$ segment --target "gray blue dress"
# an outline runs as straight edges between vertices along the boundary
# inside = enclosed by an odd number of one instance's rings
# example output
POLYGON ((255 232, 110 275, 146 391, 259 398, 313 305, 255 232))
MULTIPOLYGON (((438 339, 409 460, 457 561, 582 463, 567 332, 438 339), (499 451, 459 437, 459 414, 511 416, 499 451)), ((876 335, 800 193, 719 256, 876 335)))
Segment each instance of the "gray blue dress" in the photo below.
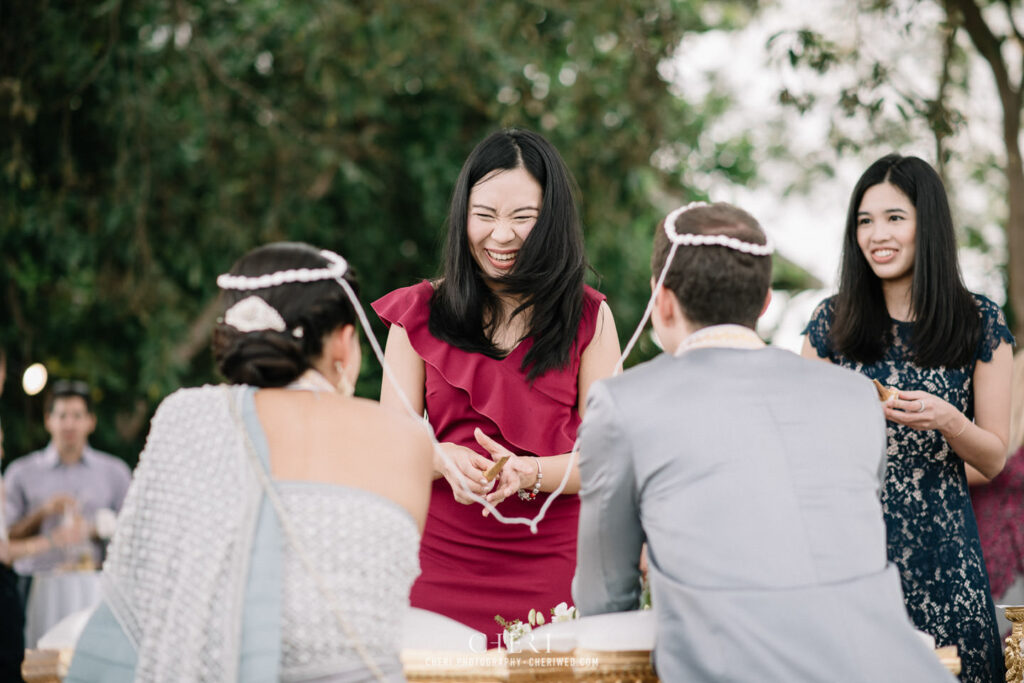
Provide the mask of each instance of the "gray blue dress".
MULTIPOLYGON (((412 516, 397 503, 363 489, 312 482, 273 481, 294 534, 326 588, 326 596, 301 560, 262 488, 243 482, 253 468, 237 445, 240 436, 250 439, 262 468, 269 467, 267 443, 254 409, 252 387, 233 387, 231 396, 238 399, 243 430, 224 418, 224 389, 206 387, 178 392, 158 411, 112 545, 112 560, 104 570, 105 598, 86 626, 76 646, 67 682, 153 680, 349 683, 378 680, 357 653, 349 633, 358 638, 387 681, 404 681, 399 657, 402 618, 408 607, 409 588, 418 571, 418 528, 412 516), (231 499, 234 489, 247 488, 255 491, 252 522, 226 527, 224 519, 191 517, 193 510, 166 503, 209 483, 207 497, 231 499), (245 561, 237 579, 223 579, 205 586, 171 581, 181 562, 230 567, 219 560, 216 541, 237 549, 245 561), (238 595, 226 628, 239 640, 208 657, 218 632, 209 625, 226 610, 176 615, 193 592, 219 607, 226 592, 238 595), (200 654, 208 665, 198 667, 195 658, 180 654, 187 630, 203 633, 200 654), (154 585, 173 595, 152 621, 143 618, 159 594, 147 593, 154 585), (348 633, 340 627, 332 602, 349 627, 348 633), (137 576, 137 587, 115 590, 137 576), (163 658, 152 655, 154 649, 167 652, 163 658), (157 664, 160 674, 146 673, 157 664)), ((194 507, 203 507, 195 494, 194 507)))

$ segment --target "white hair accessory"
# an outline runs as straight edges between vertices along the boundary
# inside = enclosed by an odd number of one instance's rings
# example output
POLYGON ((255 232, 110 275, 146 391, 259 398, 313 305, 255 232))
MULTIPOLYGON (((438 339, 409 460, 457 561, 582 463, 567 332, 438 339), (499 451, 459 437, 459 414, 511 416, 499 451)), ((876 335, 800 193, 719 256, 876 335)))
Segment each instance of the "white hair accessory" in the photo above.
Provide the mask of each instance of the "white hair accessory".
POLYGON ((692 202, 684 206, 676 209, 667 215, 664 221, 664 227, 667 237, 674 245, 693 246, 720 246, 757 256, 764 256, 774 254, 774 246, 766 234, 766 243, 762 245, 743 241, 736 238, 718 234, 713 235, 688 233, 678 234, 675 223, 679 216, 691 209, 709 206, 706 202, 692 202))
POLYGON ((279 286, 288 283, 300 282, 305 283, 326 280, 336 280, 343 277, 348 270, 347 262, 339 255, 328 250, 321 250, 319 254, 329 261, 328 267, 315 269, 305 268, 284 270, 258 276, 238 276, 227 274, 220 275, 217 279, 217 285, 223 290, 256 290, 279 286))
POLYGON ((282 332, 287 329, 285 321, 276 309, 259 296, 251 295, 237 302, 226 311, 224 317, 224 323, 244 333, 268 330, 282 332))

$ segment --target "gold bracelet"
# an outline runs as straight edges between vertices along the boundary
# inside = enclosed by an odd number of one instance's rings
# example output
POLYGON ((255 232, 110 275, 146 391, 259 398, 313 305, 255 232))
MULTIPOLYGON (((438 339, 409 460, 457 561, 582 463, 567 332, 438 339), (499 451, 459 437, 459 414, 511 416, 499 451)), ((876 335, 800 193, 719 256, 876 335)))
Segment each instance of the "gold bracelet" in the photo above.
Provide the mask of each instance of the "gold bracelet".
POLYGON ((960 430, 954 435, 950 437, 946 437, 949 442, 959 437, 965 430, 970 422, 970 420, 964 416, 964 423, 960 430))

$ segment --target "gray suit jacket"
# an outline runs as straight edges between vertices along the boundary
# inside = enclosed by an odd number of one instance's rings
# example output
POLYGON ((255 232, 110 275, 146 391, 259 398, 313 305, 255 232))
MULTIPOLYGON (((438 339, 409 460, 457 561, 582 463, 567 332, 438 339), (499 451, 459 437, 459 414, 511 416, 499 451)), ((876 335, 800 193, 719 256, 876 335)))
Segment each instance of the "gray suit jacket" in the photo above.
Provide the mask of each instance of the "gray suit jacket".
POLYGON ((886 537, 879 496, 886 458, 885 420, 872 386, 863 376, 826 363, 810 361, 780 349, 745 350, 695 349, 678 358, 664 355, 592 387, 581 432, 581 513, 574 601, 583 615, 636 609, 639 595, 638 556, 647 541, 652 600, 658 623, 655 664, 662 681, 954 681, 918 636, 906 615, 898 575, 886 558, 886 537))

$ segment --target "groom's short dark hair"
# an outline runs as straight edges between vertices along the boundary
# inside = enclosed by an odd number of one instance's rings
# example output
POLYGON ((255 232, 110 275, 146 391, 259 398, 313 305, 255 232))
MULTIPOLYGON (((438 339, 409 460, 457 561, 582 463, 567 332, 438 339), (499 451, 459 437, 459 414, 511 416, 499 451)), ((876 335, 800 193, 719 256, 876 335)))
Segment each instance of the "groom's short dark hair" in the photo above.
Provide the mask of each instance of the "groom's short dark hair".
MULTIPOLYGON (((772 260, 770 256, 757 256, 721 246, 696 246, 680 245, 676 251, 664 283, 676 296, 687 318, 699 327, 721 324, 738 324, 754 328, 763 306, 771 281, 772 260)), ((726 203, 696 206, 681 213, 675 220, 675 232, 710 235, 721 234, 754 244, 766 244, 767 238, 757 220, 744 210, 726 203)), ((653 277, 658 280, 672 245, 665 232, 664 220, 657 225, 651 261, 653 277)))

